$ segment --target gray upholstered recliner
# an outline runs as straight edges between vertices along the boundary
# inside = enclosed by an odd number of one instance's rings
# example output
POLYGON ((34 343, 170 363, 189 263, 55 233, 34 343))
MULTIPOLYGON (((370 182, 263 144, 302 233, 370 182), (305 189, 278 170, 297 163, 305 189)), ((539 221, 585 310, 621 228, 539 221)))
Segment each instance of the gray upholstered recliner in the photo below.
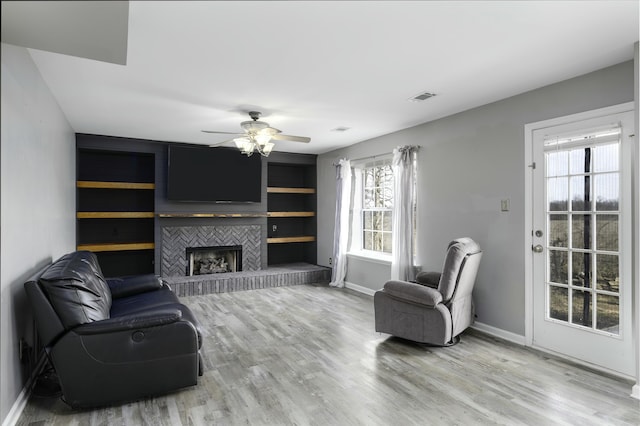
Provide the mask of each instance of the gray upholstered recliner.
POLYGON ((449 243, 442 273, 432 272, 421 272, 416 278, 417 283, 391 280, 385 283, 384 288, 374 294, 375 324, 376 331, 418 342, 445 346, 453 343, 456 337, 474 322, 474 310, 472 300, 472 292, 482 252, 478 244, 469 238, 459 238, 449 243))

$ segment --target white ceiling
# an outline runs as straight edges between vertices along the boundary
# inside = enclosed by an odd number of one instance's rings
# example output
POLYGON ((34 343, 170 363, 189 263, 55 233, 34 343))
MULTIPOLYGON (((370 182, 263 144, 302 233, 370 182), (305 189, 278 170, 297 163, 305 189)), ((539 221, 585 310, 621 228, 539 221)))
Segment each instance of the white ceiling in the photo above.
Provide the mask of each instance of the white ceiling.
POLYGON ((216 2, 158 1, 130 1, 129 10, 128 56, 126 66, 32 49, 32 57, 76 132, 202 144, 210 144, 228 139, 224 136, 201 133, 201 129, 240 132, 239 122, 248 119, 246 111, 255 109, 264 112, 263 119, 288 134, 312 137, 311 144, 277 141, 276 151, 320 153, 403 129, 632 59, 634 42, 638 41, 638 1, 610 1, 353 1, 216 2), (434 92, 437 96, 419 104, 406 99, 425 91, 434 92), (342 133, 331 130, 342 126, 352 128, 342 133))

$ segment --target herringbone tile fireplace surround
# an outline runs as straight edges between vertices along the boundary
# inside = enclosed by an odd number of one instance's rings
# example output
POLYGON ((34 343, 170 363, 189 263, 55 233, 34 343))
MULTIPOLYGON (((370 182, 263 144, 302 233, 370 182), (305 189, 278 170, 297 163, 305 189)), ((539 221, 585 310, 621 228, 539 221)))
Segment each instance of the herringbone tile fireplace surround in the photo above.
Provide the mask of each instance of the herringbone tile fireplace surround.
POLYGON ((259 225, 225 225, 223 226, 167 226, 162 228, 162 263, 161 272, 163 277, 184 276, 187 266, 186 247, 234 246, 238 245, 242 246, 242 271, 258 271, 261 266, 261 229, 259 225))

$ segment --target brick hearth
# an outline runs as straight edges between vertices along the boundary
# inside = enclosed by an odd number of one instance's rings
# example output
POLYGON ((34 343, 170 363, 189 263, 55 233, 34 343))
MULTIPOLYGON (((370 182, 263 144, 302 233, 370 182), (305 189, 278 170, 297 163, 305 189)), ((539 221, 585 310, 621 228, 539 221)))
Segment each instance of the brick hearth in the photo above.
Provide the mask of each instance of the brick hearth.
POLYGON ((247 271, 217 274, 192 276, 166 276, 162 278, 180 297, 216 293, 249 290, 305 284, 328 283, 332 274, 329 268, 303 263, 298 263, 270 267, 266 269, 257 271, 247 271))

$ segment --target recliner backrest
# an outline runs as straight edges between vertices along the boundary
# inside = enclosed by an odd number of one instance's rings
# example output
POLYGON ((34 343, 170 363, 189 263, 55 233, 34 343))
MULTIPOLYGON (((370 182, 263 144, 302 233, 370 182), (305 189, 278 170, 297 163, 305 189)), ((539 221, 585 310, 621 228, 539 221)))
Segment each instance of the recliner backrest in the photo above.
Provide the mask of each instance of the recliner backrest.
POLYGON ((67 254, 52 264, 40 277, 38 281, 44 294, 66 329, 70 329, 78 325, 109 318, 112 300, 108 285, 103 277, 96 258, 94 254, 86 251, 79 251, 67 254))
POLYGON ((461 294, 469 292, 472 290, 481 255, 481 250, 478 244, 470 238, 459 238, 451 242, 448 247, 443 270, 438 287, 438 291, 442 294, 444 303, 447 303, 456 294, 461 294), (459 283, 461 288, 457 290, 459 283))

